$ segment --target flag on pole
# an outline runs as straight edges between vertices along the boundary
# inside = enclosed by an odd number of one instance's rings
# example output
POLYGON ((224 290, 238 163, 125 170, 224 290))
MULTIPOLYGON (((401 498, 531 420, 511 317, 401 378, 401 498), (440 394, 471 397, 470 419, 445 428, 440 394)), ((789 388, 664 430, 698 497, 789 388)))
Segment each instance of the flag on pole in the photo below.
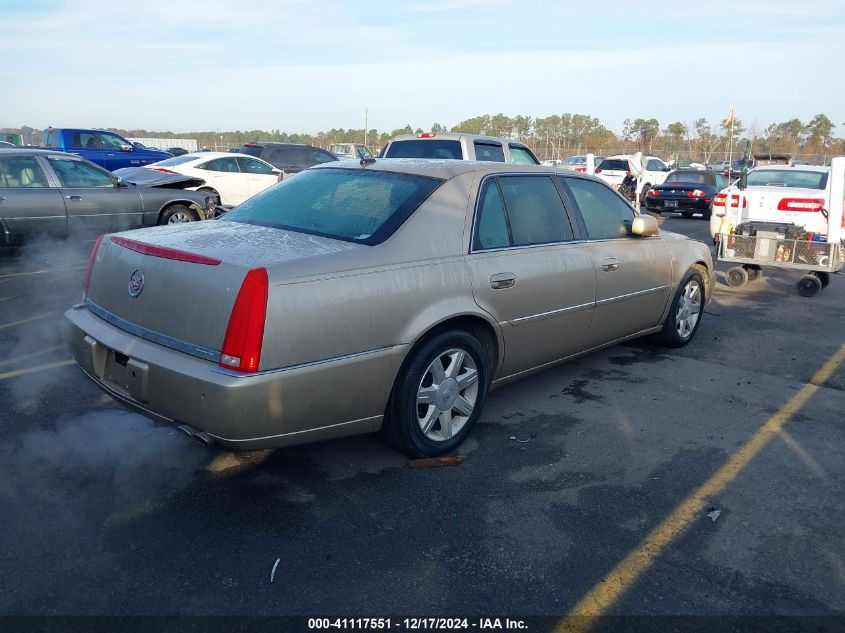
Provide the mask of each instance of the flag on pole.
POLYGON ((732 105, 727 117, 725 121, 725 127, 731 126, 734 122, 735 119, 734 114, 734 106, 732 105))

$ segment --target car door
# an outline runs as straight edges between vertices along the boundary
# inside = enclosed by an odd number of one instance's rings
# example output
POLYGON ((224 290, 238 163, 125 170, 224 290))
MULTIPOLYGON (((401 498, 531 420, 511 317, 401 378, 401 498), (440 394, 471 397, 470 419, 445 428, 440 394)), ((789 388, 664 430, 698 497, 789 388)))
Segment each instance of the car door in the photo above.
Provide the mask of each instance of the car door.
POLYGON ((51 187, 44 169, 40 163, 34 156, 0 156, 0 230, 7 229, 10 237, 39 233, 62 234, 67 231, 67 220, 64 200, 61 193, 55 186, 51 187))
POLYGON ((654 185, 663 184, 668 176, 669 170, 667 166, 660 160, 655 158, 651 158, 647 160, 646 168, 647 172, 644 176, 643 181, 654 185))
POLYGON ((249 198, 250 194, 249 176, 241 171, 236 157, 224 157, 214 159, 199 165, 195 168, 204 170, 208 176, 207 180, 220 195, 221 203, 227 206, 234 206, 249 198))
POLYGON ((566 357, 583 349, 594 309, 596 275, 594 261, 587 245, 574 240, 575 233, 552 176, 531 174, 488 176, 479 187, 470 252, 466 259, 476 303, 495 318, 502 330, 505 344, 502 376, 509 376, 566 357))
POLYGON ((68 231, 84 234, 102 233, 132 229, 143 226, 143 206, 141 197, 136 187, 121 187, 117 185, 113 176, 106 170, 77 157, 50 155, 47 159, 60 184, 59 191, 64 199, 67 210, 68 231))
POLYGON ((65 136, 66 150, 70 153, 82 156, 88 160, 98 165, 105 167, 107 166, 106 150, 103 149, 100 143, 100 136, 96 131, 75 130, 64 132, 65 136))
POLYGON ((275 170, 272 166, 258 159, 243 157, 236 157, 242 173, 247 174, 249 186, 249 196, 255 195, 275 184, 279 181, 279 172, 275 170))
POLYGON ((103 132, 98 134, 99 140, 99 144, 103 151, 104 161, 103 166, 110 171, 121 168, 128 167, 137 167, 150 162, 147 160, 142 160, 135 155, 133 147, 120 137, 114 134, 103 132))
POLYGON ((631 234, 631 224, 636 214, 628 203, 602 183, 589 179, 561 175, 560 180, 576 213, 576 219, 587 237, 587 243, 596 263, 596 301, 595 314, 589 335, 590 346, 601 345, 656 326, 660 321, 670 296, 672 273, 672 264, 669 249, 660 237, 639 237, 631 234))

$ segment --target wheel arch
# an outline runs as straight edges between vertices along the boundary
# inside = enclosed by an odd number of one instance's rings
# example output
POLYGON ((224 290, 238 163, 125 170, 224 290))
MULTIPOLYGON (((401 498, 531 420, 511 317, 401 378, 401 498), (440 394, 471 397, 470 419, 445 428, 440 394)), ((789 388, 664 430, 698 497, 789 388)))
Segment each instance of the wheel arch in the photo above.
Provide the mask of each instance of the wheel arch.
POLYGON ((185 206, 197 212, 201 219, 203 216, 203 208, 195 201, 188 199, 174 199, 166 202, 160 206, 156 219, 156 224, 160 224, 163 214, 169 209, 174 206, 180 205, 181 206, 185 206))

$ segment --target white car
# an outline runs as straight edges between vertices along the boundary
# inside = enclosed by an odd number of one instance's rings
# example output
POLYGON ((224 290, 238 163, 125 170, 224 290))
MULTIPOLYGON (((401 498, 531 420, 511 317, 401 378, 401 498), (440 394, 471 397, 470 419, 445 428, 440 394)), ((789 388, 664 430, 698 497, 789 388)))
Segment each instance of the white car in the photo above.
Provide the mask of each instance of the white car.
MULTIPOLYGON (((607 157, 596 167, 595 175, 606 182, 613 188, 618 190, 624 179, 627 175, 635 175, 641 171, 640 153, 632 155, 618 155, 607 157)), ((652 156, 646 156, 646 165, 636 192, 640 199, 641 205, 645 205, 647 192, 654 185, 662 184, 670 171, 669 167, 659 158, 652 156)))
POLYGON ((803 166, 772 165, 751 169, 747 176, 747 188, 742 192, 735 183, 718 193, 714 201, 710 224, 711 234, 716 241, 716 236, 736 227, 738 223, 753 221, 793 224, 813 233, 826 233, 828 229, 826 214, 831 205, 830 166, 803 166), (742 207, 741 217, 737 212, 742 207))
POLYGON ((220 152, 200 152, 185 154, 144 166, 165 173, 176 173, 205 180, 205 184, 194 189, 212 191, 217 193, 223 206, 230 207, 237 205, 254 195, 279 182, 281 172, 265 161, 245 154, 220 152))

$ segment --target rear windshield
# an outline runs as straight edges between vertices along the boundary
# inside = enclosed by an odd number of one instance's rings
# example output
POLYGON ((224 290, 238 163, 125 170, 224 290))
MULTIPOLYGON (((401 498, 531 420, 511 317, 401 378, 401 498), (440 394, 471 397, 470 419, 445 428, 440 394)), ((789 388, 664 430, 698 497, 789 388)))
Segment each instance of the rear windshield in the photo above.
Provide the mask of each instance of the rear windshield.
POLYGON ((813 171, 757 169, 748 173, 747 182, 748 186, 779 186, 822 190, 826 188, 828 176, 827 172, 813 171))
POLYGON ((602 171, 609 170, 613 170, 628 171, 630 168, 629 164, 627 160, 615 159, 604 159, 599 166, 602 171))
POLYGON ((674 172, 669 174, 664 182, 669 183, 683 183, 696 184, 715 185, 715 179, 714 175, 703 172, 674 172))
POLYGON ((175 166, 189 162, 197 160, 200 156, 192 154, 184 154, 186 155, 177 156, 170 158, 154 163, 155 166, 175 166))
POLYGON ((395 141, 390 144, 385 155, 386 158, 412 158, 435 159, 452 159, 461 160, 463 157, 460 142, 456 140, 439 140, 416 139, 395 141))
POLYGON ((444 180, 432 177, 356 169, 317 169, 302 172, 256 195, 226 214, 221 221, 233 221, 288 230, 370 245, 378 244, 393 234, 396 230, 444 180))
POLYGON ((246 154, 257 157, 260 157, 262 152, 263 148, 262 146, 249 146, 245 145, 241 147, 240 153, 246 154))

